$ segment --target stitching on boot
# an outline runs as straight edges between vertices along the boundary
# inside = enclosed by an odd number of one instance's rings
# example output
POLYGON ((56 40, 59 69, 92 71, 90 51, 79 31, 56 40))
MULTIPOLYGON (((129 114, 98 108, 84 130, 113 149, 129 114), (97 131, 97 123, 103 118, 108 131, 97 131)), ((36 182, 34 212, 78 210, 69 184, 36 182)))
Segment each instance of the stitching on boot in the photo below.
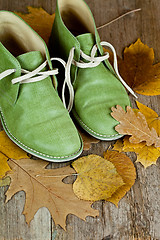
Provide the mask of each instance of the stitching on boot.
POLYGON ((3 117, 3 121, 8 132, 17 142, 29 150, 34 152, 35 153, 40 154, 42 156, 55 159, 62 159, 73 156, 80 151, 81 148, 77 149, 79 150, 77 151, 76 152, 72 154, 67 156, 57 157, 52 156, 44 154, 33 149, 20 142, 17 138, 13 135, 12 134, 9 130, 6 124, 2 110, 0 108, 2 119, 3 117))
POLYGON ((74 110, 74 114, 76 114, 76 116, 82 124, 83 125, 89 130, 95 134, 101 137, 113 137, 118 136, 121 134, 107 135, 100 134, 96 132, 91 129, 83 122, 75 111, 74 110))

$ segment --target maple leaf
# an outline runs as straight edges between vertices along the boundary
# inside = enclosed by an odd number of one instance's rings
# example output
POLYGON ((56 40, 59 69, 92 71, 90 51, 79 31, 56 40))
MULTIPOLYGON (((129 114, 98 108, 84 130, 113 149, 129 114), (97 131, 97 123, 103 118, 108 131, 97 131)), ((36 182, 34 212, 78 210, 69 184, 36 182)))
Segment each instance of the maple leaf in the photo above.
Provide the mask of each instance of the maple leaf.
POLYGON ((131 88, 136 92, 143 95, 151 95, 151 96, 160 94, 160 63, 153 65, 154 57, 154 53, 153 49, 142 43, 140 39, 139 39, 133 44, 132 44, 124 50, 124 58, 123 60, 119 60, 119 70, 122 77, 131 88))
POLYGON ((129 137, 127 136, 123 139, 123 143, 122 140, 118 140, 114 145, 113 149, 118 151, 121 152, 134 152, 137 154, 137 158, 136 162, 140 162, 145 168, 153 164, 156 164, 157 159, 160 157, 160 148, 157 148, 153 146, 146 146, 146 144, 144 142, 136 144, 130 143, 129 141, 129 137))
POLYGON ((79 128, 78 130, 82 138, 83 142, 83 150, 89 150, 91 146, 92 143, 97 143, 101 140, 96 139, 87 133, 82 132, 79 128))
POLYGON ((138 148, 138 145, 135 149, 135 153, 137 154, 137 158, 136 162, 140 162, 145 168, 152 165, 152 164, 156 164, 157 159, 160 157, 160 148, 156 148, 153 146, 145 146, 138 148))
POLYGON ((127 193, 134 184, 135 183, 136 175, 136 171, 134 165, 130 159, 129 157, 122 153, 118 153, 117 151, 106 151, 104 154, 104 158, 111 162, 115 167, 118 173, 122 178, 124 183, 124 185, 123 185, 115 191, 111 197, 105 200, 112 202, 117 206, 118 206, 118 203, 123 196, 127 193))
POLYGON ((43 39, 46 43, 48 43, 52 28, 53 22, 54 22, 55 14, 50 15, 42 8, 36 8, 28 6, 27 8, 29 13, 27 14, 23 14, 19 12, 14 12, 18 15, 34 29, 43 39))
POLYGON ((73 185, 73 190, 77 197, 84 200, 96 201, 101 200, 105 200, 112 196, 113 193, 120 187, 124 184, 122 179, 121 176, 117 173, 116 169, 112 163, 101 157, 97 155, 87 155, 89 156, 82 157, 72 163, 72 165, 78 174, 77 178, 73 185))
POLYGON ((143 113, 144 117, 145 116, 147 122, 150 129, 153 127, 156 131, 159 137, 160 135, 160 118, 156 112, 150 108, 137 101, 136 102, 140 112, 143 113))
POLYGON ((10 158, 17 159, 17 160, 23 158, 30 158, 26 155, 28 154, 25 152, 12 142, 8 137, 4 131, 1 131, 0 134, 0 178, 3 178, 5 176, 6 172, 11 170, 8 164, 7 160, 10 158))
POLYGON ((121 106, 117 105, 117 108, 112 107, 112 112, 111 114, 113 118, 120 122, 120 124, 115 127, 116 131, 121 134, 128 135, 132 135, 129 139, 130 142, 133 143, 139 143, 143 141, 145 141, 147 146, 151 146, 153 143, 155 146, 156 147, 160 147, 160 137, 158 137, 156 130, 153 128, 149 129, 147 122, 145 117, 141 112, 135 113, 130 106, 127 106, 127 112, 125 112, 125 111, 121 106))
POLYGON ((55 224, 58 224, 65 229, 65 225, 66 217, 69 213, 74 214, 84 220, 86 216, 98 216, 98 211, 91 208, 91 202, 79 200, 73 193, 72 184, 65 184, 61 181, 64 177, 75 173, 74 169, 70 168, 69 166, 57 169, 45 169, 48 163, 42 160, 22 159, 21 161, 9 160, 9 166, 11 167, 12 171, 7 174, 11 179, 11 183, 9 188, 6 194, 7 198, 6 201, 9 201, 16 192, 23 191, 26 193, 26 200, 24 209, 23 214, 25 215, 27 223, 30 223, 38 209, 42 207, 46 207, 50 211, 51 215, 55 222, 55 224))

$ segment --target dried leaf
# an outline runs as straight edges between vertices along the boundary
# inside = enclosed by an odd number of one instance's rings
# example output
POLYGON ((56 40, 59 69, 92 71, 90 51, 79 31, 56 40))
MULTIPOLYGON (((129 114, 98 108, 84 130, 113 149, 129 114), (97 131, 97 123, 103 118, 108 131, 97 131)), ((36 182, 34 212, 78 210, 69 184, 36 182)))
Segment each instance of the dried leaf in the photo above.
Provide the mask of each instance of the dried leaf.
POLYGON ((144 147, 145 145, 146 147, 146 143, 145 142, 141 142, 137 144, 132 143, 129 141, 129 137, 127 136, 126 136, 123 141, 123 151, 127 152, 131 152, 131 148, 133 151, 134 152, 136 148, 139 148, 140 149, 144 147))
POLYGON ((119 152, 122 152, 123 150, 123 144, 122 139, 118 139, 113 146, 113 150, 115 150, 119 152))
POLYGON ((153 164, 156 164, 157 159, 160 157, 160 148, 156 148, 153 146, 145 146, 141 148, 136 148, 135 151, 137 155, 137 159, 136 162, 140 162, 145 168, 153 164))
POLYGON ((4 131, 1 131, 0 134, 0 152, 2 153, 8 158, 16 159, 16 160, 24 158, 30 158, 27 155, 27 153, 21 149, 11 141, 4 131))
POLYGON ((52 28, 53 22, 54 22, 55 14, 50 15, 42 8, 36 8, 28 6, 27 8, 29 13, 27 14, 23 14, 19 12, 14 12, 18 15, 32 27, 44 40, 47 44, 48 43, 52 28))
POLYGON ((6 201, 9 201, 13 195, 17 192, 21 191, 25 191, 26 195, 26 200, 23 215, 24 213, 28 224, 33 218, 38 209, 42 207, 46 207, 50 212, 56 224, 60 225, 65 229, 66 222, 66 217, 69 213, 74 214, 82 219, 89 215, 94 216, 98 216, 98 211, 91 208, 91 202, 84 201, 80 200, 74 195, 73 190, 71 184, 65 184, 61 181, 64 177, 75 173, 74 169, 67 167, 56 169, 45 169, 47 162, 40 160, 23 159, 20 161, 12 160, 8 161, 12 171, 7 175, 11 177, 11 183, 9 188, 6 194, 7 198, 6 201))
POLYGON ((140 112, 136 113, 133 111, 131 107, 127 106, 127 112, 125 112, 123 108, 121 106, 117 105, 117 108, 112 107, 112 112, 111 114, 113 118, 114 118, 121 123, 115 127, 116 131, 121 134, 128 135, 132 135, 129 139, 130 142, 135 144, 140 142, 145 141, 147 146, 151 146, 153 143, 155 146, 156 147, 160 147, 160 137, 158 137, 156 130, 153 128, 149 129, 145 116, 140 112))
POLYGON ((137 158, 136 162, 141 162, 141 163, 145 168, 153 164, 155 164, 159 156, 160 158, 160 148, 157 148, 153 146, 146 146, 145 143, 134 144, 130 143, 127 137, 125 137, 124 140, 124 144, 123 151, 128 152, 135 152, 137 154, 137 158))
MULTIPOLYGON (((157 159, 160 157, 160 148, 157 148, 153 146, 146 146, 144 142, 142 143, 134 144, 129 142, 129 140, 128 136, 126 136, 123 141, 121 149, 120 149, 116 143, 114 146, 114 150, 126 152, 135 152, 137 154, 137 158, 136 162, 140 162, 145 168, 153 164, 156 164, 157 159)), ((119 140, 117 141, 122 141, 120 140, 119 140)))
POLYGON ((160 118, 156 112, 148 107, 137 101, 138 102, 136 102, 140 112, 143 113, 144 117, 145 116, 147 122, 150 129, 153 127, 156 131, 159 137, 160 135, 160 118))
POLYGON ((82 138, 83 142, 83 150, 89 150, 91 148, 91 144, 94 143, 98 143, 100 140, 97 139, 86 133, 85 133, 78 129, 79 132, 82 138))
POLYGON ((160 63, 153 65, 154 59, 154 53, 153 49, 142 43, 140 39, 139 39, 133 44, 132 44, 127 48, 125 48, 124 53, 124 59, 120 61, 119 62, 119 67, 120 73, 123 78, 130 87, 136 92, 140 94, 147 95, 151 95, 151 96, 160 94, 160 63))
POLYGON ((1 179, 5 176, 6 172, 11 170, 7 162, 8 158, 4 155, 1 153, 0 154, 0 179, 1 179))
POLYGON ((6 177, 2 179, 0 179, 0 187, 4 187, 5 186, 10 185, 10 177, 6 177))
POLYGON ((122 179, 118 173, 117 173, 116 169, 112 163, 101 157, 97 155, 89 155, 78 159, 78 160, 72 163, 72 165, 78 174, 78 176, 76 180, 73 185, 73 190, 77 197, 81 199, 94 201, 101 200, 105 200, 112 196, 113 193, 120 187, 124 184, 122 179))
POLYGON ((10 158, 17 159, 17 160, 23 158, 28 158, 27 153, 25 152, 12 142, 8 137, 4 131, 1 131, 0 134, 0 178, 3 178, 5 176, 6 172, 11 170, 8 164, 7 160, 10 158))
POLYGON ((107 201, 109 201, 113 203, 117 206, 118 206, 118 203, 123 196, 128 192, 135 182, 136 176, 136 171, 134 165, 130 159, 130 158, 125 155, 126 154, 115 152, 117 151, 106 151, 104 154, 104 158, 111 162, 115 167, 118 173, 122 178, 124 183, 124 185, 117 189, 110 198, 107 199, 107 201))

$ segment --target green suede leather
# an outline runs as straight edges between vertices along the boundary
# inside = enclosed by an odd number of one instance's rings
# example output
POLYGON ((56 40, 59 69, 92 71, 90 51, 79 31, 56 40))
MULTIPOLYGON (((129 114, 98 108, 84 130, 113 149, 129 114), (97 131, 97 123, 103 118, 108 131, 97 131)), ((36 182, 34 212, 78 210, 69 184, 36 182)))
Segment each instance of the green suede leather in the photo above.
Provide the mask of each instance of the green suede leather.
MULTIPOLYGON (((107 60, 96 67, 84 69, 78 68, 72 65, 71 74, 72 82, 74 89, 75 93, 74 106, 72 112, 75 118, 81 126, 84 129, 90 134, 99 139, 106 140, 112 140, 120 138, 122 136, 115 131, 115 126, 119 123, 111 117, 111 107, 112 107, 118 104, 124 108, 128 105, 130 105, 130 100, 126 91, 119 80, 117 79, 111 66, 107 60)), ((68 56, 71 48, 75 46, 75 54, 74 59, 79 62, 80 54, 80 49, 85 53, 89 55, 91 54, 91 50, 94 44, 97 44, 100 52, 103 56, 103 50, 100 44, 100 39, 95 25, 94 18, 93 21, 95 28, 95 35, 90 33, 83 34, 76 37, 70 32, 65 25, 61 17, 58 5, 58 0, 57 0, 57 4, 56 13, 51 35, 50 42, 50 53, 60 57, 67 61, 68 56)))
MULTIPOLYGON (((10 138, 20 147, 31 154, 43 159, 55 162, 67 161, 76 158, 82 151, 82 142, 76 129, 67 111, 64 107, 53 85, 51 78, 49 77, 38 82, 20 84, 18 83, 13 85, 11 82, 12 79, 21 75, 21 68, 32 71, 45 61, 45 59, 39 51, 34 51, 23 54, 16 58, 0 43, 0 58, 1 62, 0 67, 0 73, 8 69, 16 69, 16 72, 0 81, 0 104, 1 118, 4 129, 10 138)), ((49 53, 46 50, 47 57, 50 61, 49 53)))

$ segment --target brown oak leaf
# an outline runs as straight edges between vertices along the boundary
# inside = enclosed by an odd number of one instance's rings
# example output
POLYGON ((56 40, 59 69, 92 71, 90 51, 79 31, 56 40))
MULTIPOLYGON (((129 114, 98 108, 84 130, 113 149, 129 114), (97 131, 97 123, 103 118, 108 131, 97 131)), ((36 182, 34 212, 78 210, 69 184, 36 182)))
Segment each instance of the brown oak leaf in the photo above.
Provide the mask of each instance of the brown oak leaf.
POLYGON ((11 183, 9 188, 6 194, 7 198, 6 201, 9 201, 16 192, 23 191, 26 193, 26 200, 24 209, 23 214, 25 215, 27 223, 30 223, 38 209, 42 207, 46 207, 50 211, 51 215, 55 222, 55 224, 58 224, 65 229, 66 221, 66 216, 71 213, 85 220, 85 217, 89 215, 94 217, 98 215, 98 211, 91 208, 92 202, 84 201, 78 199, 73 192, 72 184, 64 184, 62 181, 63 178, 67 176, 75 173, 74 169, 70 168, 69 166, 57 169, 45 169, 48 163, 42 160, 22 159, 21 161, 9 160, 9 166, 13 170, 7 174, 11 179, 11 183))
POLYGON ((127 135, 131 135, 131 137, 129 139, 130 142, 135 144, 138 143, 145 141, 147 146, 155 145, 155 147, 160 147, 160 138, 154 128, 149 129, 145 116, 140 112, 136 113, 133 110, 130 106, 127 106, 127 111, 126 111, 120 106, 118 104, 116 108, 112 107, 112 114, 111 112, 112 117, 118 121, 119 121, 120 124, 115 127, 116 131, 121 134, 127 135))

